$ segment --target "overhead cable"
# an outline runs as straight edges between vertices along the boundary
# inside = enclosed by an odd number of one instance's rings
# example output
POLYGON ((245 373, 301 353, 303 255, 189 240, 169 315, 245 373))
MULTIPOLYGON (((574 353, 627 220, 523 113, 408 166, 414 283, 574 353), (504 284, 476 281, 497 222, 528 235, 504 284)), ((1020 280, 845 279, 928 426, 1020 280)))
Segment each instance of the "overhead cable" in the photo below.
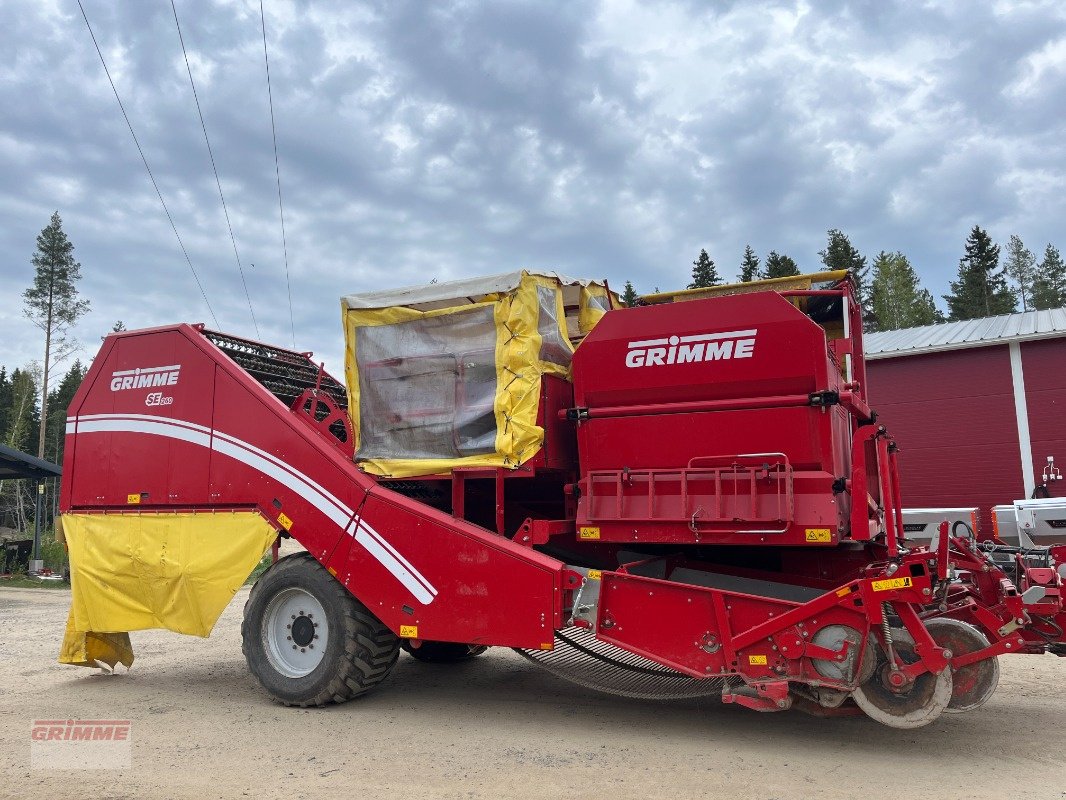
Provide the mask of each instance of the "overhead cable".
POLYGON ((276 173, 284 262, 292 339, 292 344, 295 349, 295 336, 289 268, 287 252, 287 242, 285 226, 277 142, 270 76, 269 63, 265 25, 265 14, 263 6, 263 0, 260 0, 262 34, 267 85, 276 173))
POLYGON ((177 31, 187 69, 189 80, 204 136, 209 156, 226 221, 238 269, 247 300, 249 310, 256 333, 257 338, 261 338, 253 308, 250 294, 240 258, 232 226, 207 130, 186 49, 174 0, 170 0, 177 31))
POLYGON ((177 240, 187 263, 208 309, 216 328, 220 327, 216 316, 207 297, 206 293, 179 233, 143 151, 118 92, 89 21, 81 1, 77 1, 100 60, 137 149, 177 240))

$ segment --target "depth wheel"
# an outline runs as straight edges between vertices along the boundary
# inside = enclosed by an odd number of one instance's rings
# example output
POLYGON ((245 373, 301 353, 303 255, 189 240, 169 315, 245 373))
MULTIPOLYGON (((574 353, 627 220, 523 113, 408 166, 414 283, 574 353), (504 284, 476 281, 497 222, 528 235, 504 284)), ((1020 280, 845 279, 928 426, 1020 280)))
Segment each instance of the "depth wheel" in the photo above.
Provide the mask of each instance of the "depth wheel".
POLYGON ((418 648, 410 645, 409 640, 403 640, 401 648, 417 660, 427 663, 455 663, 469 660, 486 652, 489 647, 457 643, 423 640, 418 648))
MULTIPOLYGON (((949 667, 936 675, 926 672, 916 677, 908 686, 894 687, 890 678, 893 671, 883 650, 878 646, 876 666, 870 678, 852 693, 852 699, 871 718, 889 727, 907 729, 922 727, 935 721, 949 705, 952 697, 952 676, 949 667)), ((899 660, 906 664, 916 663, 919 659, 916 653, 913 638, 904 629, 892 629, 893 648, 899 660)))
MULTIPOLYGON (((953 686, 951 700, 946 711, 950 713, 961 713, 973 710, 983 705, 996 690, 1000 676, 1000 668, 998 657, 993 656, 952 671, 953 686)), ((949 649, 955 656, 968 654, 988 647, 990 642, 979 629, 968 623, 950 618, 937 618, 926 621, 926 626, 935 641, 942 647, 949 649)))
POLYGON ((309 553, 297 553, 282 559, 268 569, 254 585, 246 604, 242 626, 242 649, 250 670, 273 699, 285 705, 305 707, 344 702, 368 691, 387 677, 398 659, 399 639, 361 604, 309 553))

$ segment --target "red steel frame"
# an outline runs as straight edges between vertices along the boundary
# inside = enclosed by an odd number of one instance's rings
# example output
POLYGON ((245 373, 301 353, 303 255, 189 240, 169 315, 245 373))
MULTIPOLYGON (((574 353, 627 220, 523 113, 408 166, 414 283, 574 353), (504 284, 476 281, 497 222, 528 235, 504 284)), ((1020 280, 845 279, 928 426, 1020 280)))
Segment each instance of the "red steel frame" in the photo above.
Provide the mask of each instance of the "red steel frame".
POLYGON ((854 681, 825 677, 817 662, 861 661, 848 642, 836 651, 813 644, 812 636, 829 624, 860 630, 859 651, 880 634, 887 607, 914 638, 919 661, 899 666, 908 679, 1007 651, 1039 651, 1066 626, 1059 575, 1017 559, 1021 588, 966 540, 942 533, 938 552, 904 548, 896 449, 867 404, 858 307, 848 283, 827 291, 781 293, 796 302, 839 297, 852 332, 817 349, 823 333, 776 294, 610 312, 576 354, 574 408, 567 392, 555 392, 540 418, 575 421, 580 456, 557 506, 568 509, 564 519, 530 517, 514 530, 507 530, 507 485, 516 472, 458 469, 451 477, 451 508, 435 508, 384 487, 353 464, 350 443, 337 442, 327 427, 340 414, 334 404, 323 421, 310 409, 319 397, 309 388, 289 408, 213 344, 199 326, 178 325, 108 336, 69 409, 61 505, 64 513, 129 513, 255 509, 283 535, 295 538, 395 633, 411 638, 540 649, 553 647, 553 631, 569 624, 594 625, 598 638, 694 677, 739 676, 750 690, 728 692, 725 699, 768 711, 788 706, 790 682, 850 691, 854 681), (737 362, 735 383, 766 387, 763 395, 715 397, 683 381, 660 388, 669 402, 652 402, 654 380, 617 372, 605 354, 623 355, 629 338, 649 335, 662 320, 698 331, 740 324, 728 319, 707 323, 710 303, 717 310, 767 314, 758 327, 806 341, 785 347, 779 370, 737 362), (768 481, 787 508, 784 533, 763 535, 745 528, 751 519, 730 524, 720 506, 706 518, 665 515, 647 526, 646 543, 780 546, 778 566, 672 555, 662 577, 647 577, 623 551, 641 536, 609 534, 610 525, 632 527, 636 518, 622 514, 626 487, 646 478, 644 525, 654 516, 657 493, 672 472, 683 487, 708 482, 718 487, 768 481), (766 434, 755 425, 800 419, 811 423, 809 431, 773 430, 805 463, 790 456, 691 454, 680 468, 669 463, 686 443, 647 438, 639 446, 597 437, 597 426, 623 421, 639 438, 642 424, 707 424, 708 415, 746 413, 752 439, 766 434), (761 577, 817 591, 813 600, 798 602, 669 580, 681 564, 711 573, 761 577), (951 616, 977 624, 991 642, 981 653, 954 656, 938 646, 922 623, 935 616, 951 616), (178 366, 165 405, 151 404, 142 389, 112 390, 112 373, 178 366), (584 566, 604 570, 595 621, 572 619, 575 594, 589 577, 566 564, 581 552, 584 566), (491 478, 494 531, 467 522, 467 480, 491 478), (618 514, 609 520, 590 517, 599 475, 612 477, 618 514), (1046 589, 1043 606, 1026 605, 1020 594, 1033 585, 1046 589), (801 391, 774 392, 774 385, 801 384, 813 375, 801 391), (809 527, 832 507, 832 520, 809 527), (833 364, 851 364, 847 379, 833 364), (949 566, 963 580, 949 581, 949 566), (629 462, 644 453, 647 465, 629 462))

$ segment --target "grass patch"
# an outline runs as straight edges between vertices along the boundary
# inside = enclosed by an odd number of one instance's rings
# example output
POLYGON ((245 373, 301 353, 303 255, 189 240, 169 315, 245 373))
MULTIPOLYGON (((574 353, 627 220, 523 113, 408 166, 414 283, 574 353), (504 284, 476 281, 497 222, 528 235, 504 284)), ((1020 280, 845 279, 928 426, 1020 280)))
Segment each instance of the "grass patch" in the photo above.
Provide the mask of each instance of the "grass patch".
POLYGON ((258 579, 272 564, 272 554, 268 551, 252 571, 245 583, 245 585, 253 585, 258 579))
POLYGON ((68 582, 52 580, 40 580, 32 577, 24 576, 13 576, 6 578, 0 578, 0 589, 7 588, 13 588, 22 589, 29 588, 62 589, 69 590, 72 586, 68 582))

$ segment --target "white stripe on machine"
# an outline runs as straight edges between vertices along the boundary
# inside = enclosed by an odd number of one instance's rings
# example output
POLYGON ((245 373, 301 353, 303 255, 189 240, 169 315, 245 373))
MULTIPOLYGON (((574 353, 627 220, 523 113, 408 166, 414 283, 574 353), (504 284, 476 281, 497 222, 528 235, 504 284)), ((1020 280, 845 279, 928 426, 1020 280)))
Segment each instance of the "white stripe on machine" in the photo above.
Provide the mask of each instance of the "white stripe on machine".
POLYGON ((350 535, 385 568, 423 605, 431 604, 438 590, 383 537, 363 520, 358 520, 354 531, 347 529, 355 513, 326 489, 289 465, 246 442, 198 424, 175 419, 133 414, 96 414, 71 418, 67 422, 67 433, 120 432, 152 434, 197 444, 239 461, 285 486, 308 502, 350 535))

